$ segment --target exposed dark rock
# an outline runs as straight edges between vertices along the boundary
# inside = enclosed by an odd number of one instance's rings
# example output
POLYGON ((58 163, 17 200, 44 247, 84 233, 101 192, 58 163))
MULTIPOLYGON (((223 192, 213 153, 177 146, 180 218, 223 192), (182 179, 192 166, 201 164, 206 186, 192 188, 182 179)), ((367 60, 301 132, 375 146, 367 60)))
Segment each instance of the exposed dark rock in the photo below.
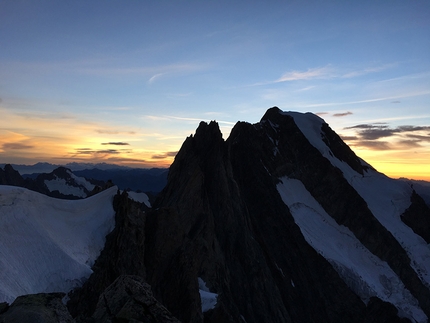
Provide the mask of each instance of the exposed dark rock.
POLYGON ((70 300, 67 305, 72 316, 79 319, 83 319, 92 315, 96 307, 100 294, 121 275, 136 275, 145 277, 144 258, 144 246, 145 214, 141 209, 140 204, 129 199, 125 191, 121 194, 117 194, 114 199, 114 207, 116 212, 115 219, 115 228, 106 238, 105 246, 99 257, 92 268, 94 272, 84 284, 82 287, 74 291, 70 296, 70 300))
POLYGON ((428 243, 430 243, 430 209, 425 202, 421 196, 417 194, 414 189, 411 198, 411 204, 409 208, 401 215, 401 220, 407 225, 412 228, 415 233, 419 235, 428 243))
POLYGON ((1 303, 0 304, 0 314, 1 314, 7 311, 9 307, 9 304, 5 302, 1 303))
POLYGON ((4 170, 0 168, 0 185, 7 185, 24 187, 25 185, 25 181, 21 176, 18 171, 14 170, 12 166, 9 164, 4 165, 4 170))
POLYGON ((122 275, 115 280, 113 284, 108 287, 100 296, 93 318, 95 323, 122 322, 142 322, 173 323, 179 323, 181 322, 171 315, 169 311, 154 298, 149 285, 139 276, 132 276, 122 275))
POLYGON ((365 319, 363 323, 410 323, 411 321, 406 318, 398 318, 398 310, 391 304, 383 301, 376 297, 372 297, 369 301, 367 308, 368 308, 365 319))
POLYGON ((62 302, 62 298, 66 295, 63 293, 50 293, 48 294, 32 294, 18 297, 12 304, 7 311, 0 315, 0 322, 3 323, 61 323, 71 323, 75 322, 67 310, 66 306, 62 302))
POLYGON ((306 243, 287 208, 277 193, 274 183, 259 160, 264 154, 258 150, 266 147, 252 125, 244 123, 237 125, 227 143, 223 142, 216 123, 201 123, 194 137, 188 137, 171 167, 168 184, 154 208, 163 206, 148 216, 146 248, 147 277, 156 297, 180 320, 190 322, 202 322, 202 317, 197 314, 199 310, 197 277, 202 277, 219 296, 216 308, 204 314, 204 322, 242 322, 242 317, 248 322, 361 322, 366 306, 345 284, 331 266, 306 243))
POLYGON ((321 129, 322 135, 322 139, 330 149, 331 151, 339 160, 344 161, 353 169, 359 174, 363 175, 366 170, 369 169, 369 166, 363 166, 360 160, 356 155, 344 141, 331 129, 327 123, 323 123, 321 129))

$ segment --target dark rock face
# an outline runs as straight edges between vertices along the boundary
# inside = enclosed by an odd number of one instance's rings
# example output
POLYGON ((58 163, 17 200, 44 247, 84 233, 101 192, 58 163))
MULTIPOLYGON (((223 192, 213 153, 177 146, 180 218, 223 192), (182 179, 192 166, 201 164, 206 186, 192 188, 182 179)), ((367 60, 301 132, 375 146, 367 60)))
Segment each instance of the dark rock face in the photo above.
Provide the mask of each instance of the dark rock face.
POLYGON ((398 310, 391 304, 383 301, 376 297, 372 297, 369 301, 367 314, 365 318, 364 323, 405 323, 410 322, 409 320, 404 318, 400 318, 397 316, 398 310))
POLYGON ((419 235, 428 243, 430 243, 430 209, 425 202, 422 197, 417 194, 414 189, 411 198, 411 205, 401 216, 402 221, 407 225, 412 228, 415 233, 419 235))
POLYGON ((4 170, 0 168, 0 185, 6 185, 22 187, 45 194, 48 192, 46 186, 39 187, 39 185, 34 181, 30 179, 25 179, 9 164, 4 165, 4 170))
POLYGON ((24 187, 25 183, 25 181, 21 176, 18 171, 14 170, 12 166, 9 164, 4 165, 4 170, 0 168, 0 185, 7 185, 24 187))
MULTIPOLYGON (((154 297, 176 318, 184 322, 408 322, 399 318, 396 307, 373 297, 367 305, 348 287, 330 263, 307 243, 290 212, 277 191, 276 186, 282 176, 299 179, 307 189, 337 222, 348 227, 365 246, 381 259, 386 260, 402 279, 426 311, 428 291, 410 267, 408 256, 391 234, 374 218, 366 203, 344 178, 340 170, 333 166, 311 145, 290 116, 282 114, 278 108, 268 110, 260 123, 253 125, 241 122, 234 127, 228 140, 224 142, 216 122, 201 123, 194 136, 187 138, 170 169, 168 183, 151 210, 145 213, 124 196, 117 196, 115 203, 117 212, 115 229, 107 238, 106 246, 94 267, 94 273, 83 287, 72 295, 68 307, 78 322, 90 317, 112 317, 111 307, 123 308, 130 301, 133 314, 136 303, 132 292, 117 305, 106 305, 105 296, 115 294, 124 295, 124 275, 137 275, 132 284, 141 286, 145 282, 151 286, 154 297), (202 280, 210 292, 217 295, 215 307, 202 308, 202 280)), ((365 174, 368 169, 326 125, 321 130, 324 140, 336 156, 347 163, 359 174, 365 174)))
POLYGON ((7 311, 0 315, 0 323, 13 323, 17 322, 24 323, 32 323, 36 322, 41 323, 71 323, 75 322, 67 310, 66 306, 62 302, 62 298, 66 295, 63 293, 52 293, 48 294, 37 294, 21 296, 17 298, 7 310, 7 311))
POLYGON ((95 323, 120 322, 148 322, 171 323, 181 323, 177 319, 172 316, 166 308, 162 305, 153 297, 150 286, 140 276, 120 276, 100 296, 93 318, 95 323))
POLYGON ((321 131, 322 135, 322 139, 330 149, 333 153, 339 160, 344 161, 353 169, 358 173, 363 175, 366 170, 369 169, 369 166, 363 166, 359 159, 355 154, 331 128, 325 123, 323 123, 321 131))

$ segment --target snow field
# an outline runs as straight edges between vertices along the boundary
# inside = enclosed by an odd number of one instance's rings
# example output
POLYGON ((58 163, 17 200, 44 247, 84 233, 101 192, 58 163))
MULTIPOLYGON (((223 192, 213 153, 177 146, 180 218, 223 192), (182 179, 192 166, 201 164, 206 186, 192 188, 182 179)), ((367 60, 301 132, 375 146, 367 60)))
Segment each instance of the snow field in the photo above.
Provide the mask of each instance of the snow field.
POLYGON ((91 267, 104 245, 105 237, 114 227, 115 222, 114 218, 115 212, 112 206, 112 200, 117 190, 116 186, 86 199, 73 201, 56 199, 19 187, 5 186, 0 186, 0 278, 0 302, 11 302, 19 295, 44 292, 66 292, 79 285, 91 274, 91 267))

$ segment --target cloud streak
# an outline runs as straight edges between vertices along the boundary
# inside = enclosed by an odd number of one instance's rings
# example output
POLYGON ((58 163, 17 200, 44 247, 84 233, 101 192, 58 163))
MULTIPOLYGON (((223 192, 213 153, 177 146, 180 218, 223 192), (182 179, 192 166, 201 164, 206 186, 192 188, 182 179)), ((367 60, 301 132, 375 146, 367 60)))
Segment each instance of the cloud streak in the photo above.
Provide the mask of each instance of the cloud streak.
POLYGON ((112 145, 123 146, 130 145, 129 143, 123 142, 109 142, 105 143, 101 143, 101 145, 112 145))
POLYGON ((21 143, 4 143, 2 146, 3 150, 23 150, 30 149, 35 148, 33 147, 35 146, 21 143))
MULTIPOLYGON (((349 78, 353 78, 362 76, 373 73, 378 73, 390 68, 397 66, 397 64, 386 64, 381 66, 369 67, 358 69, 337 68, 333 67, 330 64, 322 67, 307 68, 309 69, 302 71, 298 70, 288 71, 283 74, 277 79, 271 81, 255 83, 254 86, 298 81, 307 80, 320 80, 349 78)), ((312 86, 309 86, 297 91, 304 91, 308 90, 312 88, 312 86)))
POLYGON ((353 126, 343 128, 346 130, 355 130, 357 136, 346 136, 342 138, 347 141, 352 145, 359 147, 363 147, 375 150, 404 149, 411 149, 423 147, 423 144, 430 142, 430 126, 418 126, 404 125, 392 128, 386 123, 371 123, 367 124, 360 124, 353 126), (387 140, 379 140, 383 138, 387 140))
POLYGON ((175 157, 178 152, 179 151, 174 151, 170 152, 166 152, 162 154, 158 154, 154 155, 151 156, 152 159, 164 159, 172 157, 175 157))
POLYGON ((331 68, 326 66, 327 67, 311 68, 310 68, 306 71, 293 71, 284 73, 282 76, 273 82, 274 83, 288 82, 300 80, 319 79, 325 79, 333 77, 333 72, 331 68))
POLYGON ((342 117, 350 115, 354 114, 353 113, 349 111, 342 113, 336 113, 332 115, 335 117, 342 117))

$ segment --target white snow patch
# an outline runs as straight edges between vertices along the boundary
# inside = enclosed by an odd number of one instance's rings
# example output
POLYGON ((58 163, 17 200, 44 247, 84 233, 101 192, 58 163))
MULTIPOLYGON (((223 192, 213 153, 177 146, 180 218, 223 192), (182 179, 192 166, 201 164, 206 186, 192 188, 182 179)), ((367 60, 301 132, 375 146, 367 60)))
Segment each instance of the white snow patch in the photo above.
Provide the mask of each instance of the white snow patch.
POLYGON ((80 187, 72 186, 68 185, 67 181, 65 179, 57 177, 55 174, 55 179, 43 181, 48 188, 50 192, 56 191, 56 190, 65 195, 71 195, 83 198, 85 198, 87 195, 84 190, 80 187))
POLYGON ((206 312, 211 309, 214 309, 217 303, 217 300, 218 294, 210 292, 202 278, 198 277, 199 291, 201 300, 202 312, 206 312))
POLYGON ((82 186, 86 188, 87 190, 91 192, 94 189, 95 185, 86 180, 84 177, 79 177, 72 173, 71 171, 67 170, 67 172, 71 177, 77 184, 82 186))
POLYGON ((275 264, 278 270, 282 275, 284 278, 285 276, 283 272, 282 267, 281 269, 275 261, 275 264))
POLYGON ((91 273, 91 267, 104 245, 106 235, 114 228, 115 222, 114 218, 115 212, 112 205, 112 200, 117 191, 117 187, 110 188, 86 199, 78 200, 67 200, 55 199, 20 187, 0 186, 0 302, 11 302, 18 296, 26 294, 46 292, 66 292, 80 285, 91 273))
POLYGON ((337 224, 333 218, 329 216, 317 201, 311 195, 300 181, 283 177, 277 187, 279 193, 284 202, 289 208, 295 220, 306 240, 313 248, 327 259, 334 267, 349 286, 365 301, 372 296, 376 296, 383 300, 391 303, 398 308, 400 315, 414 319, 418 322, 427 322, 427 317, 419 306, 417 301, 405 287, 402 282, 387 264, 367 250, 348 228, 337 224))
POLYGON ((140 192, 140 193, 132 191, 127 191, 128 195, 129 198, 135 201, 140 203, 144 203, 146 206, 150 208, 151 206, 150 201, 149 203, 149 198, 146 193, 140 192))
POLYGON ((411 265, 424 284, 430 288, 430 250, 429 246, 423 238, 413 232, 411 228, 402 222, 400 216, 410 205, 410 198, 412 193, 412 189, 408 183, 400 180, 396 180, 386 177, 385 175, 373 172, 372 176, 358 177, 351 178, 350 183, 354 188, 363 198, 376 219, 390 232, 406 251, 411 260, 411 265))

